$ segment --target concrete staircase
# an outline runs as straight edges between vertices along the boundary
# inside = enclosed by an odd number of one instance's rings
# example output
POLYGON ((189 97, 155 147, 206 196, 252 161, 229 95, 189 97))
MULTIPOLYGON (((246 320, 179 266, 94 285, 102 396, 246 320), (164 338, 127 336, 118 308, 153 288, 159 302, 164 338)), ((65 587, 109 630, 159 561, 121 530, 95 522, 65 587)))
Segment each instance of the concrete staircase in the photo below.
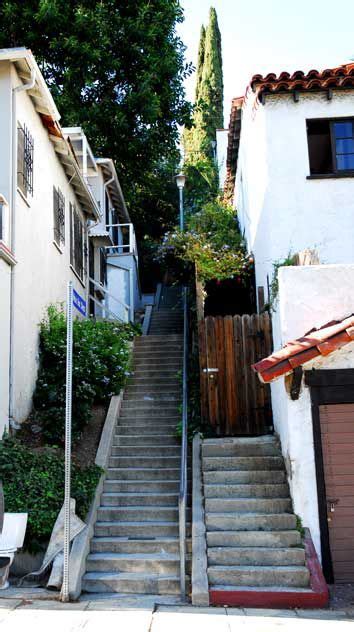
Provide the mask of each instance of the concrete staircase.
POLYGON ((182 388, 178 373, 182 371, 183 337, 180 332, 183 322, 177 295, 173 298, 165 290, 165 307, 160 311, 155 309, 152 316, 151 335, 136 338, 134 344, 134 373, 125 391, 120 417, 118 421, 102 496, 83 583, 83 589, 88 592, 101 593, 118 593, 122 595, 179 596, 179 563, 178 499, 180 470, 180 443, 176 435, 176 427, 181 417, 180 411, 182 388))
POLYGON ((211 439, 202 442, 202 466, 207 546, 207 558, 210 602, 216 604, 242 605, 240 594, 263 591, 270 592, 309 590, 309 572, 305 564, 305 555, 292 506, 287 483, 283 459, 276 438, 271 436, 253 438, 211 439))

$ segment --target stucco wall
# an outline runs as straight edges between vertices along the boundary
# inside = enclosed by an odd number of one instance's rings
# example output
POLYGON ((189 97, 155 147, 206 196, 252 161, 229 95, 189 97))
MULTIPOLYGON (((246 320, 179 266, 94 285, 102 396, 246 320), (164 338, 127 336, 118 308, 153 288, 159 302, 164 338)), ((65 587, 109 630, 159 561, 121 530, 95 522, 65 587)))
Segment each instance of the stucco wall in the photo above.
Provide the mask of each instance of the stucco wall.
MULTIPOLYGON (((273 330, 274 348, 278 349, 287 342, 304 334, 314 327, 321 326, 334 319, 341 319, 354 313, 354 265, 322 265, 320 266, 286 267, 279 269, 279 289, 277 309, 273 317, 273 330)), ((284 378, 281 378, 271 385, 274 426, 280 437, 287 468, 290 487, 295 511, 301 518, 303 525, 310 528, 317 551, 320 555, 320 535, 318 513, 316 475, 315 470, 310 392, 309 388, 302 385, 299 400, 292 401, 286 391, 284 378)), ((318 359, 306 365, 306 369, 321 369, 354 368, 354 343, 350 343, 342 349, 325 358, 318 359)))
POLYGON ((259 105, 254 114, 252 95, 246 102, 242 116, 242 127, 235 193, 235 205, 238 210, 241 227, 245 232, 249 249, 255 254, 257 285, 267 287, 267 273, 271 281, 273 273, 273 262, 286 258, 289 252, 295 253, 307 248, 318 250, 321 263, 349 263, 354 261, 354 241, 352 237, 352 220, 354 212, 354 178, 308 180, 309 166, 306 126, 306 119, 354 116, 354 91, 334 91, 332 100, 328 100, 325 93, 300 94, 299 102, 295 103, 291 95, 266 96, 265 105, 259 105))
MULTIPOLYGON (((26 419, 31 407, 31 399, 37 373, 38 349, 38 325, 45 315, 48 305, 65 301, 67 280, 72 279, 76 290, 85 298, 86 289, 71 270, 70 261, 69 202, 74 202, 80 211, 80 205, 57 157, 46 131, 27 94, 23 92, 16 95, 16 120, 27 126, 34 139, 34 196, 28 195, 27 203, 17 191, 15 209, 15 222, 16 226, 14 254, 18 262, 14 269, 14 352, 13 356, 14 370, 14 407, 13 414, 15 421, 20 422, 26 419), (65 229, 65 245, 60 253, 53 242, 53 185, 60 188, 65 198, 66 206, 65 229)), ((11 87, 9 82, 5 90, 0 90, 0 121, 4 122, 3 107, 11 96, 11 87)), ((2 145, 0 160, 0 175, 8 168, 9 148, 2 145)), ((0 333, 8 331, 7 323, 9 303, 0 314, 0 333)), ((19 83, 15 72, 12 68, 11 72, 13 85, 19 83)), ((5 122, 10 125, 8 117, 5 122)))
POLYGON ((8 419, 9 393, 9 351, 10 329, 9 305, 11 268, 7 263, 0 258, 0 438, 1 438, 8 419))

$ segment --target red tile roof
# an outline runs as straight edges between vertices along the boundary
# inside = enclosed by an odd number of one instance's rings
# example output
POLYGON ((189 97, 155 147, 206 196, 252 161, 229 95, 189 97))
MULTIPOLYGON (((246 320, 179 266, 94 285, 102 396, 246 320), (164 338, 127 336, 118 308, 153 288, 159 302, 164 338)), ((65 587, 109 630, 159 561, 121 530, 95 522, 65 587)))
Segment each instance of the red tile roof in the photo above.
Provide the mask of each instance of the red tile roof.
POLYGON ((341 348, 354 340, 354 313, 343 320, 330 322, 318 329, 314 329, 295 341, 289 342, 280 350, 253 365, 252 366, 262 382, 269 383, 282 376, 291 373, 295 368, 303 365, 319 356, 326 356, 341 348))
POLYGON ((332 69, 326 69, 321 71, 315 70, 311 70, 305 74, 303 71, 298 70, 291 75, 287 72, 281 72, 279 76, 274 73, 269 73, 264 77, 259 74, 254 75, 251 80, 250 85, 252 89, 257 95, 260 101, 265 94, 287 93, 299 91, 303 92, 328 90, 354 87, 354 63, 348 63, 332 69))

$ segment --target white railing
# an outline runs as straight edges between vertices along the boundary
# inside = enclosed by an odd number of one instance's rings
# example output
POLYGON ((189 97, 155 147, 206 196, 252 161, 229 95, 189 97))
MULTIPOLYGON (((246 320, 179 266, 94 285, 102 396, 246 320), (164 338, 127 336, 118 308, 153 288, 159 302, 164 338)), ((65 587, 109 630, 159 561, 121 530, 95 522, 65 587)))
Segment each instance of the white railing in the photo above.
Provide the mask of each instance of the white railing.
POLYGON ((118 320, 125 323, 129 322, 130 318, 131 310, 131 306, 122 301, 115 296, 110 293, 106 289, 102 284, 90 277, 89 281, 93 286, 98 288, 100 292, 104 293, 105 300, 102 304, 93 294, 89 293, 89 299, 102 310, 102 318, 110 318, 114 320, 118 320), (109 298, 116 302, 123 308, 124 312, 124 319, 120 316, 111 309, 107 307, 107 298, 109 298))
POLYGON ((129 254, 137 256, 137 248, 134 227, 133 223, 117 223, 115 224, 107 224, 106 227, 110 234, 113 242, 113 246, 105 246, 110 252, 110 254, 126 255, 129 254))

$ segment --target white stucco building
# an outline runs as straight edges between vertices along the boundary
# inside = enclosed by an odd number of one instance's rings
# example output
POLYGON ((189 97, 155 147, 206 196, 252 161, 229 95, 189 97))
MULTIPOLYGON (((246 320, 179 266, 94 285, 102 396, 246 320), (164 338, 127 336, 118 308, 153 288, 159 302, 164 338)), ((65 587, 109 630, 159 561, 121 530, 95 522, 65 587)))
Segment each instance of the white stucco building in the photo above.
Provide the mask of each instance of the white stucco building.
POLYGON ((37 375, 39 322, 45 317, 48 305, 65 302, 67 282, 72 279, 74 288, 87 304, 87 314, 108 316, 104 309, 110 301, 115 301, 115 307, 110 308, 110 317, 120 317, 126 322, 134 318, 133 290, 137 282, 137 267, 134 273, 133 285, 127 289, 118 277, 110 283, 105 272, 108 247, 115 245, 113 231, 122 231, 119 227, 106 229, 106 224, 131 223, 112 161, 94 158, 81 128, 63 130, 59 124, 60 116, 31 51, 22 48, 0 50, 0 131, 1 145, 0 168, 0 402, 0 436, 9 423, 18 424, 26 419, 31 409, 32 395, 37 375))
POLYGON ((255 280, 258 310, 262 310, 273 299, 272 312, 274 353, 254 366, 261 380, 271 384, 272 406, 274 428, 280 438, 295 512, 310 531, 328 581, 344 583, 354 579, 353 521, 354 515, 354 298, 354 251, 353 228, 354 206, 354 63, 320 72, 254 76, 244 98, 233 99, 229 135, 227 173, 225 191, 237 210, 241 230, 255 261, 255 280), (297 265, 279 268, 277 295, 272 297, 270 289, 275 272, 274 265, 285 260, 291 255, 297 265))

